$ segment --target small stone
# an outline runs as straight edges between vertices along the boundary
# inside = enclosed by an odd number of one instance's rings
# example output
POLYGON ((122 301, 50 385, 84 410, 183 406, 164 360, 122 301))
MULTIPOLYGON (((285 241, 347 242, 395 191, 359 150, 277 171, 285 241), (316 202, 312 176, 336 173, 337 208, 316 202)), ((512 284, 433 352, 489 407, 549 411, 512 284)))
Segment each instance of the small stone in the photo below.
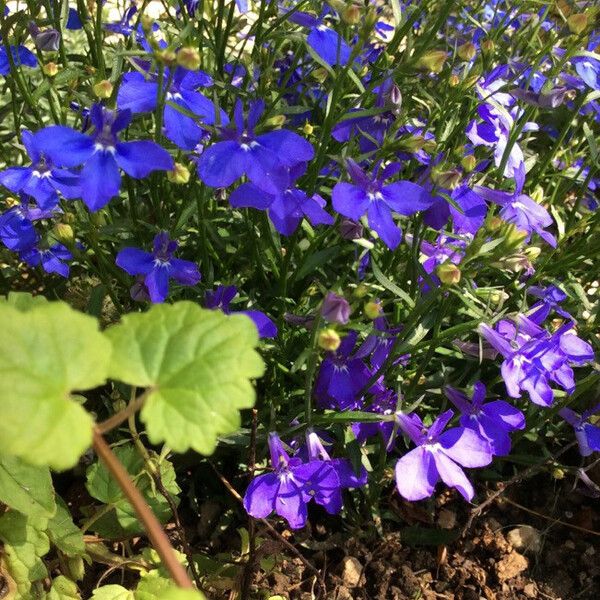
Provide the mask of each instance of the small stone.
POLYGON ((575 542, 574 544, 573 540, 566 540, 564 544, 564 547, 570 550, 574 550, 576 547, 575 542))
POLYGON ((523 591, 524 595, 528 597, 529 598, 535 598, 537 595, 536 587, 534 583, 529 583, 524 586, 523 591))
POLYGON ((448 509, 441 509, 439 513, 437 521, 439 526, 444 529, 452 529, 455 527, 457 518, 455 512, 448 509))
POLYGON ((541 547, 541 541, 539 532, 533 527, 528 525, 524 525, 508 532, 507 537, 508 542, 516 549, 528 552, 535 553, 539 551, 541 547))
POLYGON ((359 560, 351 556, 346 556, 342 562, 342 578, 346 586, 351 587, 357 587, 360 583, 363 573, 363 567, 359 560))
POLYGON ((498 580, 502 582, 511 579, 527 569, 528 565, 528 561, 526 557, 516 551, 512 551, 498 562, 495 566, 496 573, 498 580))

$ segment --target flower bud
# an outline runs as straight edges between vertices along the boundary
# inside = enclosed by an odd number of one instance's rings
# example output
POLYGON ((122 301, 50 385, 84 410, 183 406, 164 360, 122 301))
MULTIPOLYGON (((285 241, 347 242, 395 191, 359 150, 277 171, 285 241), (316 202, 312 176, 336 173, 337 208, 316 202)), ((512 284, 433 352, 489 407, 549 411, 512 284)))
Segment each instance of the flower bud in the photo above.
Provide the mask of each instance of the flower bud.
POLYGON ((358 298, 363 298, 369 293, 369 289, 368 286, 363 283, 360 283, 355 289, 353 293, 353 295, 357 297, 358 298))
POLYGON ((498 230, 503 226, 505 222, 499 217, 497 216, 493 216, 489 221, 487 225, 487 230, 491 232, 497 231, 498 230))
POLYGON ((361 223, 353 221, 345 217, 341 222, 339 227, 341 238, 348 240, 354 240, 363 237, 364 229, 361 223))
POLYGON ((108 80, 102 80, 95 84, 93 87, 94 94, 99 98, 105 99, 109 98, 112 94, 114 89, 112 83, 108 80))
POLYGON ((136 281, 130 289, 130 295, 133 300, 137 302, 146 302, 150 301, 150 297, 147 288, 145 284, 143 275, 139 275, 136 277, 136 281))
POLYGON ((328 292, 321 306, 321 316, 327 321, 331 323, 347 324, 349 320, 351 309, 349 304, 346 299, 332 292, 328 292))
POLYGON ((286 120, 286 119, 285 115, 276 115, 266 120, 265 124, 270 127, 276 128, 280 128, 285 124, 286 120))
POLYGON ((457 51, 458 55, 462 60, 470 62, 476 55, 477 49, 472 42, 467 42, 459 46, 457 51))
POLYGON ((65 565, 64 563, 65 569, 69 578, 75 581, 83 580, 85 573, 85 564, 83 558, 80 556, 70 557, 64 556, 65 565))
POLYGON ((141 18, 141 24, 143 32, 147 35, 151 34, 154 23, 154 19, 148 15, 147 14, 143 14, 141 18))
POLYGON ((458 75, 454 73, 452 73, 449 78, 448 82, 451 87, 457 87, 460 83, 460 79, 458 75))
POLYGON ((318 346, 323 349, 329 351, 335 351, 339 348, 341 341, 340 337, 336 331, 330 328, 328 328, 320 331, 318 335, 318 346))
POLYGON ((72 244, 74 239, 74 233, 72 228, 69 224, 65 223, 57 223, 53 229, 54 235, 58 241, 68 246, 72 244))
POLYGON ((431 175, 431 180, 437 185, 443 188, 452 190, 457 188, 461 180, 461 173, 457 169, 443 170, 438 170, 434 168, 431 175))
POLYGON ((43 72, 49 77, 53 77, 58 73, 59 69, 58 65, 54 62, 50 62, 42 66, 42 68, 43 72))
POLYGON ((445 262, 438 266, 436 271, 439 278, 441 282, 447 285, 453 285, 459 283, 461 276, 461 272, 458 266, 450 262, 445 262))
POLYGON ((199 51, 195 48, 189 47, 183 47, 178 51, 177 56, 177 64, 184 68, 193 71, 197 71, 200 67, 200 59, 201 59, 199 51))
POLYGON ((448 56, 447 52, 440 50, 431 50, 420 57, 417 63, 418 67, 422 68, 434 73, 441 73, 448 56))
POLYGON ((401 139, 399 144, 400 148, 405 150, 409 152, 415 152, 419 150, 424 148, 426 142, 425 138, 421 135, 412 135, 406 138, 401 139))
POLYGON ((314 128, 308 121, 306 121, 302 129, 303 133, 308 136, 312 135, 314 128))
POLYGON ((53 52, 57 51, 59 49, 60 37, 60 32, 53 28, 48 28, 41 31, 34 22, 30 22, 28 26, 29 31, 36 47, 39 51, 46 52, 46 51, 53 52))
POLYGON ((584 13, 577 13, 569 16, 567 20, 567 24, 571 32, 577 35, 583 33, 586 29, 588 25, 588 16, 584 13))
POLYGON ((325 82, 328 76, 328 74, 327 70, 321 67, 316 69, 312 72, 312 74, 313 78, 317 80, 317 82, 321 83, 325 82))
POLYGON ((378 318, 381 314, 382 310, 381 302, 377 300, 373 300, 368 302, 364 304, 364 312, 368 319, 374 319, 378 318))
POLYGON ((351 5, 345 8, 341 14, 342 21, 349 25, 354 25, 358 24, 361 20, 361 12, 360 7, 352 3, 351 5))
POLYGON ((176 162, 174 166, 173 170, 167 172, 167 178, 169 182, 176 184, 185 184, 189 182, 190 176, 190 172, 188 168, 184 165, 180 163, 176 162))
POLYGON ((155 54, 157 61, 163 63, 167 65, 173 65, 177 59, 177 55, 172 50, 166 49, 158 50, 155 54))
POLYGON ((483 52, 490 53, 494 51, 495 49, 495 45, 492 39, 484 39, 481 43, 481 48, 483 52))
POLYGON ((477 161, 474 155, 468 155, 463 157, 461 161, 461 165, 464 170, 466 173, 470 173, 475 167, 477 163, 477 161))

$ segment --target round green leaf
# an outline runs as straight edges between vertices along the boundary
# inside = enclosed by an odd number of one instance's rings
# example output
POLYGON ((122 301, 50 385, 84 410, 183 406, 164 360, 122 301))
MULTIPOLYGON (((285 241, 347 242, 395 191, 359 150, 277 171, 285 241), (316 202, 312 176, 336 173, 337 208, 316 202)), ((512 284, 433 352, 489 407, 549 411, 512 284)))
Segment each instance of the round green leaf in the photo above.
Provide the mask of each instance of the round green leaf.
POLYGON ((96 387, 105 382, 110 353, 110 344, 100 332, 96 320, 72 309, 65 303, 55 302, 33 306, 25 313, 5 304, 0 304, 0 330, 7 343, 0 345, 0 402, 2 406, 2 418, 0 422, 0 454, 17 456, 34 465, 45 465, 61 470, 72 467, 91 442, 93 421, 90 415, 70 397, 70 393, 96 387))
POLYGON ((191 448, 203 454, 213 453, 219 435, 235 431, 240 425, 239 409, 253 407, 255 394, 251 379, 262 375, 264 367, 262 360, 254 348, 258 342, 257 330, 252 321, 244 315, 225 316, 222 312, 204 309, 191 302, 181 302, 173 305, 155 305, 147 313, 126 315, 120 324, 108 329, 106 333, 113 345, 113 352, 109 373, 110 377, 138 387, 151 388, 141 413, 150 440, 154 443, 165 442, 176 452, 183 452, 191 448))

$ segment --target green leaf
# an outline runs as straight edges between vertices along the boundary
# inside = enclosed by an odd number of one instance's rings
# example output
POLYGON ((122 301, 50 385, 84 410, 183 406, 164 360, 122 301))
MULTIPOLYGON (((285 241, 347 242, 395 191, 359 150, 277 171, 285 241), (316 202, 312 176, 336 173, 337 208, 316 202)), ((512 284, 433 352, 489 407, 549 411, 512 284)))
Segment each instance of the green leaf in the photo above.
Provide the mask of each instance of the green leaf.
POLYGON ((44 579, 47 575, 47 570, 41 558, 48 553, 50 546, 48 537, 44 532, 48 522, 42 518, 31 518, 14 511, 9 511, 0 518, 0 540, 3 545, 3 551, 7 568, 17 587, 17 598, 27 598, 32 582, 44 579))
POLYGON ((17 457, 7 456, 0 456, 0 502, 26 515, 37 517, 50 517, 55 513, 56 509, 55 497, 49 468, 29 465, 17 457))
POLYGON ((120 324, 108 329, 106 334, 113 343, 113 354, 110 369, 110 377, 138 387, 151 388, 141 415, 152 443, 166 442, 175 452, 183 452, 191 448, 203 454, 211 454, 214 450, 218 436, 235 431, 240 425, 239 409, 253 407, 255 394, 251 379, 262 375, 264 368, 262 360, 254 349, 258 342, 257 329, 246 315, 225 315, 221 312, 204 309, 191 302, 180 302, 174 305, 155 305, 147 313, 126 315, 120 324))
POLYGON ((63 576, 59 576, 53 580, 51 589, 46 596, 46 600, 81 600, 77 585, 72 581, 63 576))
POLYGON ((108 585, 95 589, 91 597, 91 600, 134 600, 135 597, 134 593, 119 585, 108 585))
POLYGON ((47 531, 50 541, 64 554, 70 557, 80 556, 85 553, 85 545, 82 532, 74 523, 70 511, 60 496, 57 500, 56 514, 49 520, 47 531))
POLYGON ((24 313, 9 305, 0 303, 0 329, 4 339, 11 342, 0 346, 0 401, 2 405, 2 418, 0 422, 0 453, 17 456, 34 465, 46 465, 61 471, 74 466, 91 442, 93 421, 90 415, 76 402, 69 397, 72 392, 94 388, 104 383, 110 355, 110 344, 99 331, 97 320, 77 312, 63 302, 41 304, 24 313))
MULTIPOLYGON (((139 523, 135 512, 129 503, 118 485, 102 462, 97 462, 88 469, 86 487, 91 496, 106 504, 114 507, 117 521, 122 530, 127 533, 135 533, 143 530, 139 523)), ((169 503, 155 487, 153 479, 146 469, 144 461, 132 444, 114 448, 114 453, 131 476, 137 487, 157 517, 163 522, 167 521, 171 515, 171 511, 169 503)), ((171 463, 166 459, 161 461, 158 467, 161 480, 165 488, 172 496, 174 501, 178 503, 177 495, 180 491, 176 481, 175 471, 171 463)), ((111 529, 111 521, 99 520, 93 526, 94 530, 108 537, 113 537, 111 529), (104 527, 109 527, 105 532, 104 527)))
POLYGON ((151 572, 150 574, 143 577, 138 585, 134 596, 135 600, 205 600, 205 596, 197 590, 187 589, 182 589, 174 586, 171 580, 158 576, 151 572))
POLYGON ((21 311, 26 312, 38 306, 47 304, 48 302, 44 296, 33 296, 29 293, 25 292, 18 292, 12 291, 8 293, 7 297, 1 297, 0 302, 5 303, 21 311))

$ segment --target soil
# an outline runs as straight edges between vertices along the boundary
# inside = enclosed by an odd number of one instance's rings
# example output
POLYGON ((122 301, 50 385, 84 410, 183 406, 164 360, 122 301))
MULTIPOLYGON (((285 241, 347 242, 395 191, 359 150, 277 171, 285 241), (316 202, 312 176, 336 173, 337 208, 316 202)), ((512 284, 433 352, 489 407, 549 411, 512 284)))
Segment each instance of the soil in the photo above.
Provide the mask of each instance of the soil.
MULTIPOLYGON (((322 514, 313 515, 311 530, 295 533, 280 529, 281 535, 302 553, 302 560, 258 526, 258 536, 263 540, 257 547, 258 558, 266 555, 277 556, 275 565, 266 570, 263 563, 255 570, 247 597, 276 600, 325 598, 329 600, 369 599, 412 600, 514 600, 518 599, 593 600, 600 598, 600 510, 599 501, 574 491, 567 482, 553 481, 546 475, 511 487, 491 504, 488 511, 474 520, 468 531, 461 531, 467 523, 471 507, 449 491, 431 503, 405 503, 394 495, 389 508, 399 518, 398 528, 388 527, 378 539, 367 539, 332 528, 337 523, 322 514), (320 572, 321 584, 312 570, 311 566, 320 572), (424 541, 432 545, 417 545, 424 541)), ((221 599, 243 596, 208 588, 211 597, 221 599)))

